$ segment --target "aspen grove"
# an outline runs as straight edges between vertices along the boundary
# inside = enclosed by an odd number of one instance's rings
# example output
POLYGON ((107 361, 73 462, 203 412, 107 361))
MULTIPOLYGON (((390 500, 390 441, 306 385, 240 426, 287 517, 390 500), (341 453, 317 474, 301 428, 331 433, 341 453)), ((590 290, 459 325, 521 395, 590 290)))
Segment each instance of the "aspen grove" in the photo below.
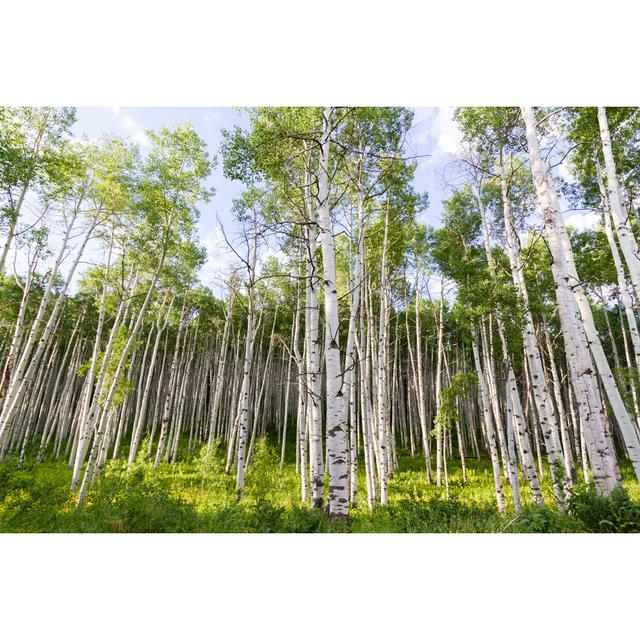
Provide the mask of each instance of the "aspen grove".
POLYGON ((437 218, 426 216, 435 203, 414 185, 416 173, 430 165, 409 143, 416 119, 412 109, 391 107, 267 107, 244 109, 244 125, 221 130, 221 147, 210 150, 191 123, 149 131, 144 149, 127 137, 80 138, 72 134, 75 108, 0 108, 0 476, 5 512, 19 498, 18 475, 55 467, 62 475, 61 509, 79 515, 94 505, 110 474, 157 476, 170 495, 184 469, 216 467, 193 481, 193 491, 222 492, 240 508, 268 483, 279 483, 288 504, 318 516, 329 527, 347 530, 356 514, 386 513, 402 518, 394 500, 405 499, 425 511, 474 503, 474 487, 487 485, 487 508, 502 531, 517 519, 574 517, 579 500, 605 505, 625 503, 626 515, 612 530, 640 530, 640 121, 640 109, 628 107, 460 107, 452 115, 461 140, 438 179, 446 195, 437 218), (233 224, 218 223, 224 265, 215 272, 216 287, 206 286, 199 273, 208 256, 197 234, 201 208, 217 197, 211 174, 219 165, 226 179, 243 186, 232 207, 233 224), (567 222, 570 212, 581 212, 592 224, 574 226, 567 222))

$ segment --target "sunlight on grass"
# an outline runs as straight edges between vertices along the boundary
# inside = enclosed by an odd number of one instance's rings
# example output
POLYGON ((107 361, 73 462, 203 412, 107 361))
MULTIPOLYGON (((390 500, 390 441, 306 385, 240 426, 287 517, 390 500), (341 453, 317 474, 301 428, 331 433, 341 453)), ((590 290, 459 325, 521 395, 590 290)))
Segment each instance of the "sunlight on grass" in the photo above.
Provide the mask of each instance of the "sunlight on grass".
MULTIPOLYGON (((171 465, 163 463, 156 473, 151 462, 139 459, 130 469, 123 460, 108 462, 104 475, 92 489, 82 510, 75 510, 75 498, 68 493, 71 473, 64 462, 24 463, 8 460, 0 464, 0 530, 30 532, 245 532, 539 532, 640 531, 640 486, 629 467, 622 468, 626 492, 604 502, 583 487, 578 488, 569 513, 555 511, 548 472, 543 481, 545 508, 534 507, 528 488, 521 482, 523 512, 516 518, 512 508, 503 517, 497 511, 489 461, 470 459, 467 465, 467 482, 463 483, 459 460, 449 460, 449 500, 443 488, 428 483, 422 456, 399 455, 400 468, 389 483, 389 503, 387 507, 377 506, 372 513, 368 510, 363 464, 360 469, 357 503, 351 509, 351 523, 330 523, 322 511, 309 509, 300 502, 300 481, 291 460, 280 473, 277 448, 264 441, 257 442, 253 464, 247 471, 245 497, 239 504, 236 499, 234 475, 224 475, 224 451, 216 445, 208 455, 204 446, 197 457, 171 465)), ((506 503, 511 504, 510 489, 505 485, 506 503)))

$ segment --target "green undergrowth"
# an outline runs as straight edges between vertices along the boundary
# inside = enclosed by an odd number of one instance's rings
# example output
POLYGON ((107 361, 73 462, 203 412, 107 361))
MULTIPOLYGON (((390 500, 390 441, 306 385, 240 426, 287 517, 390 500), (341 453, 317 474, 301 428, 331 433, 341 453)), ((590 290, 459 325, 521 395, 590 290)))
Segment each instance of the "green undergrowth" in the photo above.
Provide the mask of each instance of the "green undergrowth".
POLYGON ((360 468, 357 504, 352 507, 350 522, 330 522, 322 511, 311 509, 300 503, 300 481, 290 460, 280 472, 277 447, 264 441, 257 442, 254 460, 246 475, 246 490, 242 500, 237 502, 234 475, 224 475, 224 450, 216 446, 208 453, 202 448, 200 455, 179 461, 176 465, 162 464, 156 472, 151 462, 141 459, 129 468, 124 460, 109 461, 103 474, 90 491, 83 509, 75 509, 76 496, 69 493, 71 473, 64 461, 38 463, 30 460, 20 464, 13 458, 0 462, 0 531, 7 532, 271 532, 294 533, 332 532, 467 532, 640 532, 640 486, 629 467, 623 467, 624 489, 617 491, 608 499, 598 497, 592 489, 579 484, 575 489, 566 512, 561 514, 554 508, 548 474, 542 479, 546 507, 534 507, 527 488, 522 488, 523 511, 517 516, 513 511, 510 489, 505 486, 505 496, 510 507, 504 516, 496 508, 491 469, 488 461, 471 459, 467 463, 467 480, 464 484, 459 460, 449 460, 449 497, 443 488, 428 483, 421 456, 399 455, 399 467, 389 485, 389 505, 368 511, 364 474, 360 468))

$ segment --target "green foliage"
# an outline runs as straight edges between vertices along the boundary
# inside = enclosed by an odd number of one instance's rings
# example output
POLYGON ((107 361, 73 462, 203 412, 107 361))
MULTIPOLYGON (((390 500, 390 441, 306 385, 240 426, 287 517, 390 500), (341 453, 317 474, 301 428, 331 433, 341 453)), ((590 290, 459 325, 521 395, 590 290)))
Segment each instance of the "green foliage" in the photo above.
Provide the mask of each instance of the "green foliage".
POLYGON ((623 487, 616 487, 609 498, 599 496, 592 486, 578 488, 570 498, 568 512, 583 523, 585 531, 597 533, 635 533, 640 532, 640 503, 632 501, 623 487))
POLYGON ((617 277, 608 242, 603 229, 581 231, 577 232, 570 229, 570 240, 575 259, 576 269, 584 286, 591 288, 596 288, 606 285, 617 284, 617 277))
POLYGON ((443 388, 441 392, 440 403, 437 410, 437 414, 434 422, 435 424, 434 435, 448 430, 452 427, 454 422, 459 419, 457 404, 458 398, 463 398, 467 396, 472 386, 478 383, 477 373, 469 371, 457 371, 451 378, 449 386, 443 388))
POLYGON ((521 329, 524 308, 522 300, 512 282, 505 254, 499 249, 493 249, 492 258, 497 268, 496 276, 491 275, 482 238, 481 216, 477 199, 469 186, 457 190, 444 202, 443 227, 431 230, 429 237, 431 254, 441 273, 456 282, 458 289, 453 309, 452 317, 457 326, 468 332, 483 318, 498 310, 506 324, 508 341, 515 353, 520 353, 521 329))
POLYGON ((505 531, 527 533, 577 533, 583 531, 581 523, 573 520, 555 510, 545 507, 538 507, 526 506, 518 517, 506 526, 505 531))
POLYGON ((152 272, 160 257, 167 259, 166 271, 170 274, 185 269, 189 275, 205 258, 204 252, 196 246, 193 238, 199 213, 198 208, 199 203, 208 201, 214 193, 214 189, 205 187, 204 182, 215 166, 216 160, 209 158, 204 140, 199 137, 190 123, 171 129, 164 127, 157 132, 147 132, 151 140, 151 150, 142 162, 134 183, 134 201, 131 210, 135 226, 129 238, 139 262, 150 262, 152 272))
POLYGON ((633 415, 634 410, 633 391, 640 392, 640 373, 636 367, 625 367, 621 366, 613 369, 613 373, 616 380, 625 405, 630 414, 633 415))
POLYGON ((454 117, 463 133, 464 139, 475 144, 482 153, 489 154, 495 154, 505 147, 520 147, 524 136, 519 107, 462 107, 455 110, 454 117))
POLYGON ((65 184, 68 171, 75 161, 69 146, 70 129, 75 121, 75 108, 35 107, 0 107, 0 226, 7 227, 17 219, 21 191, 30 187, 43 196, 65 184))
MULTIPOLYGON (((604 172, 604 165, 597 111, 597 107, 564 108, 561 123, 563 131, 572 147, 567 161, 576 182, 563 185, 563 193, 574 206, 599 209, 601 205, 601 194, 597 183, 595 163, 596 156, 604 172)), ((612 149, 617 171, 623 194, 630 203, 640 194, 640 174, 638 170, 640 163, 640 147, 638 143, 640 130, 640 110, 636 107, 607 107, 606 112, 612 143, 612 149)))
POLYGON ((0 463, 0 496, 3 500, 0 515, 0 531, 43 532, 65 530, 60 514, 71 505, 65 466, 48 464, 40 466, 32 462, 19 464, 16 458, 10 458, 0 463))
POLYGON ((556 302, 555 295, 555 288, 551 271, 551 257, 545 243, 540 237, 530 234, 523 246, 524 270, 525 281, 529 297, 529 305, 534 319, 540 319, 543 314, 550 318, 553 314, 556 302))
POLYGON ((171 494, 169 490, 162 485, 160 480, 152 471, 152 464, 148 463, 137 463, 127 470, 120 470, 115 464, 101 481, 85 507, 84 519, 89 520, 99 519, 111 532, 182 532, 193 531, 197 525, 197 514, 193 505, 171 494))

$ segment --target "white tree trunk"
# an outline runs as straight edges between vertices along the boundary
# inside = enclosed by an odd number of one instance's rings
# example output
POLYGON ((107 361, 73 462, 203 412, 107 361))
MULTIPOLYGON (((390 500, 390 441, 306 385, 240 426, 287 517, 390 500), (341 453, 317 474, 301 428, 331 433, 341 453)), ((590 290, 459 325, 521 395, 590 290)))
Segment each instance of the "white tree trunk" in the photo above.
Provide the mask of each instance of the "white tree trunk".
POLYGON ((623 209, 622 202, 620 196, 620 190, 613 153, 606 111, 605 107, 598 107, 598 116, 607 180, 607 189, 611 212, 621 249, 629 271, 630 279, 634 289, 636 300, 640 302, 640 256, 638 244, 632 231, 628 215, 623 209))
POLYGON ((254 235, 248 270, 249 281, 247 294, 248 298, 247 329, 245 340, 245 350, 243 367, 242 386, 240 391, 239 412, 238 442, 236 464, 236 487, 238 501, 242 498, 244 493, 245 467, 245 455, 246 441, 249 424, 249 398, 254 341, 254 288, 255 270, 257 259, 257 237, 254 224, 254 235))
POLYGON ((310 479, 311 503, 313 508, 322 508, 324 500, 324 474, 322 432, 322 391, 321 368, 321 345, 319 327, 318 285, 320 280, 318 274, 318 268, 316 256, 317 248, 317 229, 315 225, 315 216, 310 206, 308 212, 311 222, 307 227, 307 251, 306 304, 305 316, 306 388, 307 397, 305 405, 308 426, 305 430, 309 436, 310 479))
POLYGON ((480 391, 481 408, 487 436, 493 473, 497 504, 500 513, 505 513, 506 507, 502 486, 501 471, 498 450, 493 423, 491 404, 485 378, 480 360, 479 351, 475 338, 472 345, 474 360, 480 391))
MULTIPOLYGON (((565 501, 564 488, 558 477, 558 464, 564 462, 562 446, 552 400, 548 385, 530 309, 528 293, 524 279, 524 272, 520 257, 520 243, 510 203, 503 159, 501 154, 500 162, 501 182, 505 228, 506 247, 511 269, 513 282, 524 303, 524 325, 522 333, 528 365, 530 370, 533 395, 549 462, 553 487, 557 505, 563 507, 565 501)), ((565 478, 570 481, 570 469, 565 468, 565 478)))
POLYGON ((320 229, 323 264, 325 322, 326 401, 327 447, 327 461, 329 476, 328 515, 333 518, 349 518, 349 474, 346 430, 343 409, 343 377, 339 344, 339 326, 335 252, 329 197, 329 163, 331 127, 333 108, 328 107, 323 110, 322 134, 320 148, 320 162, 318 180, 318 224, 320 229))

